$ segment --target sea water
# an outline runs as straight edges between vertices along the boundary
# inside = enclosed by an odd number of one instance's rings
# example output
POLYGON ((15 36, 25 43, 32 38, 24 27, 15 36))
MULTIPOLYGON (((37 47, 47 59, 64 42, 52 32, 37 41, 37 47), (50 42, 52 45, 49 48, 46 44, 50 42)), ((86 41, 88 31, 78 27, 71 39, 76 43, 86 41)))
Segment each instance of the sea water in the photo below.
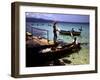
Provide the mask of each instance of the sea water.
MULTIPOLYGON (((61 40, 67 43, 71 43, 73 40, 73 38, 76 37, 78 42, 82 43, 81 46, 82 48, 77 55, 77 53, 70 55, 70 57, 65 57, 65 59, 67 59, 71 60, 72 63, 70 64, 88 64, 89 62, 89 36, 90 30, 89 32, 90 28, 89 30, 89 24, 87 23, 66 23, 60 22, 58 23, 57 23, 56 27, 60 30, 62 30, 71 31, 73 27, 75 31, 80 31, 79 28, 80 30, 82 26, 82 28, 81 35, 79 36, 74 36, 75 37, 71 36, 67 35, 62 35, 58 33, 57 36, 59 37, 56 39, 61 40)), ((45 31, 43 32, 48 31, 48 36, 46 32, 46 34, 43 34, 45 38, 50 39, 48 40, 53 40, 53 36, 54 38, 53 33, 53 23, 48 22, 46 23, 40 22, 36 23, 28 22, 27 24, 34 28, 37 28, 43 30, 45 31)))

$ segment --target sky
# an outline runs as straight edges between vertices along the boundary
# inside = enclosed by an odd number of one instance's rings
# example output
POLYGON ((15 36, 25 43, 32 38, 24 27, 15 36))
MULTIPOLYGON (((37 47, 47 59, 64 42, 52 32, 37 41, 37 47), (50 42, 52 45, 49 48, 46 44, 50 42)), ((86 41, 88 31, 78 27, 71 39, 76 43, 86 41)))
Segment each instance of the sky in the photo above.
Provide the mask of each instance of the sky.
POLYGON ((69 14, 58 14, 44 13, 36 13, 30 12, 26 12, 26 18, 40 18, 50 20, 58 21, 71 22, 76 22, 85 23, 89 23, 89 15, 83 15, 69 14))

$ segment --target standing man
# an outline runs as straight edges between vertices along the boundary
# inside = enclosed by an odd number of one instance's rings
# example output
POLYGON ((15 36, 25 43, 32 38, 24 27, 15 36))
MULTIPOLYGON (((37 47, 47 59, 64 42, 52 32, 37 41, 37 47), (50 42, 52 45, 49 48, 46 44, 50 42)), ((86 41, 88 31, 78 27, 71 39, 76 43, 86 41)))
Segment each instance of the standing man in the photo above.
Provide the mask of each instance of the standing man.
POLYGON ((57 27, 56 26, 57 22, 54 22, 53 27, 53 32, 54 36, 53 39, 55 45, 57 42, 57 27))

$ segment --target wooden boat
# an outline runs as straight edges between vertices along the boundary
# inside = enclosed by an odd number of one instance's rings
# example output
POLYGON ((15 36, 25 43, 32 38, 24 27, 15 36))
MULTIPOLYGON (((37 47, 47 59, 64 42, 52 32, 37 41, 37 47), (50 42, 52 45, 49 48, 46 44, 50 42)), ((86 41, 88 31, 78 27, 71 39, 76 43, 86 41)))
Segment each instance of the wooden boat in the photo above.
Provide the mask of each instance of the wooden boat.
POLYGON ((26 47, 26 67, 32 67, 39 66, 43 66, 48 63, 48 62, 57 60, 66 56, 70 56, 69 55, 74 53, 75 52, 79 51, 81 49, 80 44, 70 43, 71 44, 67 44, 63 46, 60 47, 62 48, 57 48, 58 44, 54 45, 55 44, 49 45, 41 45, 35 46, 37 45, 33 46, 31 44, 31 46, 27 44, 26 47), (44 52, 42 51, 45 49, 51 49, 50 51, 44 52), (57 49, 53 50, 52 50, 53 47, 57 49))
POLYGON ((79 36, 81 33, 82 32, 74 31, 68 31, 62 30, 61 29, 60 34, 65 35, 70 35, 71 37, 71 35, 75 36, 79 36))

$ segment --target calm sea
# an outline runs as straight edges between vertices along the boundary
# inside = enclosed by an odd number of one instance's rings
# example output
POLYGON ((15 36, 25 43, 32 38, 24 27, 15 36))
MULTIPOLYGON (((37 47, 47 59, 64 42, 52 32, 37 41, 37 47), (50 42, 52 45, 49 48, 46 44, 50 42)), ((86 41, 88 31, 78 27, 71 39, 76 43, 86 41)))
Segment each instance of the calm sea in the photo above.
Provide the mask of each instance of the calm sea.
MULTIPOLYGON (((73 27, 75 31, 81 31, 79 29, 82 27, 81 35, 80 36, 76 36, 78 41, 82 43, 89 43, 89 24, 82 23, 84 24, 80 23, 59 23, 56 25, 59 30, 64 30, 68 31, 72 30, 73 27)), ((53 40, 53 26, 52 28, 53 24, 51 23, 27 23, 27 26, 33 27, 33 34, 35 33, 39 33, 42 29, 42 32, 39 34, 44 33, 46 33, 41 35, 42 36, 45 36, 43 37, 50 39, 48 40, 53 40), (35 29, 41 29, 39 30, 34 30, 35 29)), ((59 40, 63 40, 63 41, 68 43, 73 41, 73 37, 72 36, 64 35, 60 35, 58 32, 58 38, 59 40)))

